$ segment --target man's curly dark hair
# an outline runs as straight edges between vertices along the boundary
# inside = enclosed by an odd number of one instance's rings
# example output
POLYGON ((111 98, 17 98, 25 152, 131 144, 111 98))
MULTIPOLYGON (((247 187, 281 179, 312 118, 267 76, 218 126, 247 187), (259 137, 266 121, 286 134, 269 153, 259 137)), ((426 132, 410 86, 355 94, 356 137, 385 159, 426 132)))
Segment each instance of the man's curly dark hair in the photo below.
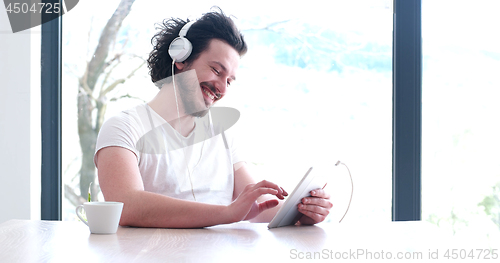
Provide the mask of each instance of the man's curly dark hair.
MULTIPOLYGON (((193 49, 191 54, 185 62, 189 65, 200 56, 200 54, 208 48, 211 39, 218 39, 223 41, 232 46, 242 57, 247 51, 247 45, 241 33, 236 27, 232 19, 224 14, 220 8, 215 8, 218 9, 205 14, 192 25, 185 37, 192 43, 193 49)), ((163 83, 159 80, 172 76, 172 59, 168 53, 170 43, 178 36, 181 29, 189 20, 185 21, 178 18, 170 18, 157 25, 158 32, 154 35, 151 41, 153 48, 147 61, 151 80, 160 88, 163 83)))

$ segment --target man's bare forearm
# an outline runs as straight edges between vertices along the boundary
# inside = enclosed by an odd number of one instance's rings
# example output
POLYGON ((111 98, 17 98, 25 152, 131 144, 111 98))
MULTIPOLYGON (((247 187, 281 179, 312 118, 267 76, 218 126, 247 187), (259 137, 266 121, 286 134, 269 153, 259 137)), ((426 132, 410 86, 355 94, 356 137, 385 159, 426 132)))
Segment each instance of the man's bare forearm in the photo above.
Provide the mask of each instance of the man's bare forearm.
POLYGON ((226 206, 220 205, 213 205, 177 199, 145 191, 136 191, 128 194, 126 198, 113 198, 113 201, 119 201, 124 202, 124 206, 122 216, 120 221, 120 225, 143 227, 176 228, 192 228, 205 227, 220 224, 225 224, 234 222, 226 206))

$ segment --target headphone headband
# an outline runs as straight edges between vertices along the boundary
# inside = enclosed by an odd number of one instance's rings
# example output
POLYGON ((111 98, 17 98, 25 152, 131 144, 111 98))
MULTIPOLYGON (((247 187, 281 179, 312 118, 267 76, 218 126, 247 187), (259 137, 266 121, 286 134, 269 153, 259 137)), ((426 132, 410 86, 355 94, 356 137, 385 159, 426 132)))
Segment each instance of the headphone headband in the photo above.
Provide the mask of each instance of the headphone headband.
POLYGON ((186 37, 188 31, 192 25, 193 23, 194 25, 195 21, 191 21, 187 23, 182 27, 182 28, 179 33, 179 37, 186 37))

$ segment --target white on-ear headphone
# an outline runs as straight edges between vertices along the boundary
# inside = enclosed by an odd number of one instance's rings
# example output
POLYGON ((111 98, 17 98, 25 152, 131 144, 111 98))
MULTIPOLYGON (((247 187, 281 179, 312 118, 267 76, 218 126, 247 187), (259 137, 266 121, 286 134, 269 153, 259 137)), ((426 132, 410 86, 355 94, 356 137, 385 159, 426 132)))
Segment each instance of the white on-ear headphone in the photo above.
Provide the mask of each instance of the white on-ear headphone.
POLYGON ((175 38, 170 44, 168 52, 172 59, 176 62, 182 62, 186 60, 188 58, 192 51, 192 45, 190 41, 186 38, 184 37, 186 36, 189 29, 195 21, 190 21, 183 26, 179 33, 179 37, 175 38))

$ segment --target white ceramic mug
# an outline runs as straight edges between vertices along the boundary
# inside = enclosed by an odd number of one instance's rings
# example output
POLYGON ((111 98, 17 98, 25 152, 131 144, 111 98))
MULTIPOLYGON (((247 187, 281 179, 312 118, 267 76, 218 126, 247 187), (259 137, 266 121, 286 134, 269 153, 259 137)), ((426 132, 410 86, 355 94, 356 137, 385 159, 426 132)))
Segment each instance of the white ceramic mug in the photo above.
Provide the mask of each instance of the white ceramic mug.
POLYGON ((81 220, 84 223, 89 227, 91 233, 98 234, 113 234, 117 232, 118 227, 123 207, 123 202, 87 202, 82 205, 77 206, 75 210, 77 215, 81 220), (83 219, 80 213, 81 208, 85 210, 87 220, 83 219))

